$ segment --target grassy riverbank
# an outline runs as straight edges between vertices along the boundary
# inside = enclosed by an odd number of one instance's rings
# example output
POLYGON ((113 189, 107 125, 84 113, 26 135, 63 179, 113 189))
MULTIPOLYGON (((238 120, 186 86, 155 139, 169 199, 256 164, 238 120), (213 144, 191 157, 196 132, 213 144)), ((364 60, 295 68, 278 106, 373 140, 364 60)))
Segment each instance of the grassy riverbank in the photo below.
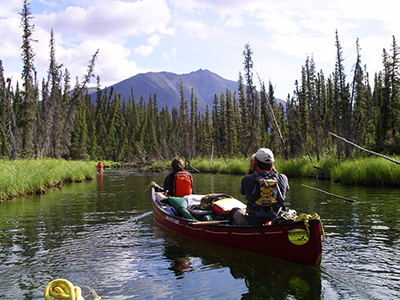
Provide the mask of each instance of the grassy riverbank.
POLYGON ((45 193, 48 188, 70 182, 95 179, 96 173, 95 162, 74 161, 70 161, 54 159, 40 159, 38 160, 16 160, 14 161, 0 160, 0 200, 7 200, 20 195, 39 193, 45 193))
MULTIPOLYGON (((374 157, 355 159, 349 159, 343 162, 338 162, 337 158, 323 158, 318 161, 314 158, 306 157, 290 160, 279 159, 275 162, 275 166, 278 171, 285 174, 289 177, 308 177, 315 176, 344 184, 361 185, 400 186, 400 165, 379 157, 374 157)), ((193 159, 190 163, 190 167, 188 169, 192 171, 197 170, 204 173, 209 172, 214 172, 230 174, 245 174, 249 166, 249 159, 240 158, 232 159, 215 159, 214 157, 211 168, 209 159, 193 159)), ((400 161, 400 157, 394 157, 393 159, 400 161)))
MULTIPOLYGON (((0 202, 21 195, 46 192, 48 188, 75 181, 92 180, 96 175, 95 162, 71 161, 52 159, 42 159, 38 160, 18 160, 14 161, 0 160, 0 202)), ((276 169, 290 177, 308 177, 315 176, 344 184, 380 186, 400 186, 400 165, 379 157, 375 157, 347 160, 341 163, 335 158, 323 158, 318 161, 314 158, 304 157, 299 159, 289 160, 278 159, 275 164, 276 169)), ((191 159, 188 170, 201 173, 214 172, 225 174, 245 174, 249 166, 249 159, 240 158, 222 159, 214 158, 210 167, 210 159, 191 159)), ((165 166, 165 162, 156 162, 151 167, 152 171, 163 170, 169 170, 171 166, 165 166)), ((399 161, 399 157, 392 158, 399 161)))

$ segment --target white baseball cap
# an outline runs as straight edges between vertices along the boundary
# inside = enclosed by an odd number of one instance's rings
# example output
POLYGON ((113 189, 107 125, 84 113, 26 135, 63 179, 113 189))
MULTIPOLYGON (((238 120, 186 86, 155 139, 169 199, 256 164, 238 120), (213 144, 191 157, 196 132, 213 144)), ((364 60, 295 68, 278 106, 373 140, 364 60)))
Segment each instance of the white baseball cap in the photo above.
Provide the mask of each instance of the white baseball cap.
POLYGON ((265 163, 270 163, 274 162, 274 156, 271 150, 267 148, 260 148, 255 154, 255 158, 259 161, 265 163))

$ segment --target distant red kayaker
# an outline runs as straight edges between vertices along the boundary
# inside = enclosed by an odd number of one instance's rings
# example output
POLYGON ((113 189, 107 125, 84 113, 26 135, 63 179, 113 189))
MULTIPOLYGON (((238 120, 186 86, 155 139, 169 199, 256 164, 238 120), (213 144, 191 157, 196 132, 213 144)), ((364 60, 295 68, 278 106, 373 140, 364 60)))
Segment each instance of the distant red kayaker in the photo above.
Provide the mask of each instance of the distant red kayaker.
POLYGON ((103 171, 103 166, 101 162, 98 162, 98 164, 96 166, 99 171, 103 171))

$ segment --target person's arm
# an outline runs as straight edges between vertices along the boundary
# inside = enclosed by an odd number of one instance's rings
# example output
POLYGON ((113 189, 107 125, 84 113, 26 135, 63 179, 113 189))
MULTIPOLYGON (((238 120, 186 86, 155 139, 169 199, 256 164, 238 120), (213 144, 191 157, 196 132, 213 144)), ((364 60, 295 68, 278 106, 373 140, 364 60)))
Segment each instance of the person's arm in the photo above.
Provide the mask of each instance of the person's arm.
POLYGON ((193 178, 190 172, 187 172, 190 174, 191 184, 192 190, 192 194, 195 194, 194 189, 194 183, 193 178))
POLYGON ((282 201, 285 201, 286 195, 287 190, 289 190, 289 185, 287 176, 283 174, 279 173, 278 175, 278 179, 277 183, 278 183, 279 192, 282 198, 282 201))
POLYGON ((249 163, 249 168, 247 172, 247 174, 253 174, 255 171, 255 157, 252 156, 249 163))
POLYGON ((163 187, 165 191, 168 191, 168 195, 171 195, 172 191, 173 179, 173 173, 171 173, 167 175, 164 181, 163 187))
POLYGON ((239 193, 243 195, 244 195, 242 192, 241 186, 239 186, 239 193))
POLYGON ((242 178, 241 181, 239 188, 239 192, 241 195, 245 195, 245 193, 244 184, 243 184, 246 179, 244 179, 248 176, 246 176, 242 178))

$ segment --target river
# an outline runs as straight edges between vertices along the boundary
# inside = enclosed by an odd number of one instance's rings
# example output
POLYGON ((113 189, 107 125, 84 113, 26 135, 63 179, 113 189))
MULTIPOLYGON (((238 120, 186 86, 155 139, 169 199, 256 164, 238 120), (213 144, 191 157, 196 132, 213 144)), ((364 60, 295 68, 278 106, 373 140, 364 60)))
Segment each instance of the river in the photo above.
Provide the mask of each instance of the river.
MULTIPOLYGON (((42 299, 45 286, 52 280, 58 278, 68 279, 75 285, 91 286, 104 299, 311 299, 400 299, 400 223, 399 190, 395 188, 343 186, 313 179, 289 178, 291 188, 287 196, 287 207, 301 213, 318 213, 321 217, 326 236, 323 242, 323 258, 320 266, 308 266, 208 244, 182 237, 163 230, 153 221, 149 193, 144 191, 151 179, 161 185, 166 174, 138 173, 127 170, 106 170, 102 176, 93 181, 69 184, 40 196, 36 195, 19 198, 0 205, 0 299, 42 299), (356 200, 353 204, 304 187, 303 184, 356 200)), ((241 176, 235 175, 194 174, 195 192, 201 194, 212 192, 223 192, 243 200, 237 191, 241 176)))

